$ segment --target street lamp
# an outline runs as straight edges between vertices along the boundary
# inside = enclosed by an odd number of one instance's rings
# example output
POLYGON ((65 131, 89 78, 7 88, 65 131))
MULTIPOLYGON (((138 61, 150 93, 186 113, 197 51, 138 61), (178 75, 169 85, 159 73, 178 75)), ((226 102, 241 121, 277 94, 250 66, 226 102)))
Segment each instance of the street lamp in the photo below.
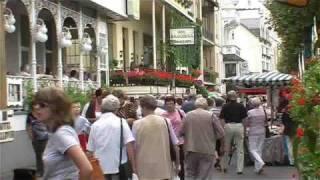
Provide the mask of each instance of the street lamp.
POLYGON ((86 32, 84 32, 83 37, 81 41, 81 50, 85 52, 90 52, 92 49, 92 41, 89 34, 86 32))
POLYGON ((16 28, 14 24, 15 24, 16 21, 14 16, 11 10, 12 9, 6 8, 4 14, 4 27, 6 31, 6 32, 11 33, 13 33, 14 32, 16 28))
POLYGON ((43 43, 47 41, 48 39, 48 38, 47 34, 48 30, 45 24, 43 19, 38 18, 36 22, 34 34, 35 40, 43 43))
POLYGON ((70 47, 72 44, 72 36, 69 29, 70 28, 64 27, 62 29, 60 40, 60 46, 61 48, 70 47))

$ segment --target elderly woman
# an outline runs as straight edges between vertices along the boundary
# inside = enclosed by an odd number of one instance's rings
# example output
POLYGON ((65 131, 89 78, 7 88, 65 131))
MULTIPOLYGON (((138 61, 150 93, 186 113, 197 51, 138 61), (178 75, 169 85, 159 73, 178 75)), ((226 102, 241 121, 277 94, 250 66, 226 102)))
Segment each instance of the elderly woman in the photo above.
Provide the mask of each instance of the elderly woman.
POLYGON ((45 170, 43 179, 54 180, 66 179, 73 180, 89 180, 92 172, 92 167, 85 154, 82 150, 80 146, 77 134, 73 127, 74 121, 72 117, 71 110, 72 103, 67 97, 67 96, 62 90, 54 88, 44 88, 37 92, 34 98, 34 108, 36 115, 36 117, 47 125, 48 129, 51 133, 50 137, 43 155, 43 159, 45 170))
POLYGON ((134 139, 126 119, 121 118, 116 115, 116 113, 120 107, 120 102, 118 98, 113 95, 109 95, 103 99, 101 107, 102 115, 91 127, 88 144, 88 151, 94 154, 98 158, 103 172, 107 180, 121 179, 126 180, 132 175, 126 174, 119 174, 120 172, 119 166, 120 164, 124 166, 128 163, 128 157, 130 161, 133 173, 135 174, 136 170, 135 165, 134 152, 133 145, 134 139), (124 175, 128 177, 120 176, 124 175))
POLYGON ((262 174, 263 168, 265 164, 263 160, 262 159, 262 151, 263 145, 265 138, 265 130, 266 118, 266 114, 261 106, 261 102, 259 98, 252 98, 251 103, 254 109, 249 110, 247 119, 245 123, 246 128, 248 132, 249 146, 249 150, 252 155, 253 159, 254 157, 255 170, 258 174, 262 174))

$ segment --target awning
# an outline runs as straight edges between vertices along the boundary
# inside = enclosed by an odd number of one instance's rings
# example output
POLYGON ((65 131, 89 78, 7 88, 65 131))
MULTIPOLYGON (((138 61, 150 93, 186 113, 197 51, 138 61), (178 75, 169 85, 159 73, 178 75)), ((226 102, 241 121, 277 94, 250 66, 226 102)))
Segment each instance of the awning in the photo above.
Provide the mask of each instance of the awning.
POLYGON ((288 74, 285 74, 277 72, 265 72, 267 73, 255 74, 251 75, 237 76, 226 78, 221 81, 224 83, 228 83, 236 85, 256 86, 282 86, 289 85, 292 78, 292 76, 288 74))
POLYGON ((266 94, 267 92, 266 88, 242 88, 244 89, 239 89, 239 93, 241 94, 254 95, 266 94))

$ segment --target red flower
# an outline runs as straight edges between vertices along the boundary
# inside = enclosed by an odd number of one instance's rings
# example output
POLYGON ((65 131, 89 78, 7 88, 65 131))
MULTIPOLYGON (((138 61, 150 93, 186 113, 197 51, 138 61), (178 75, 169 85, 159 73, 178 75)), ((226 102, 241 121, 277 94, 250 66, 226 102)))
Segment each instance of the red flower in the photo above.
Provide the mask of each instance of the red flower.
POLYGON ((299 79, 295 77, 293 79, 292 77, 291 83, 294 85, 299 85, 301 83, 299 79))
POLYGON ((297 128, 296 134, 299 139, 303 137, 304 135, 304 130, 301 128, 297 128))
POLYGON ((304 98, 300 98, 297 103, 299 103, 297 104, 303 106, 307 103, 306 102, 304 98))

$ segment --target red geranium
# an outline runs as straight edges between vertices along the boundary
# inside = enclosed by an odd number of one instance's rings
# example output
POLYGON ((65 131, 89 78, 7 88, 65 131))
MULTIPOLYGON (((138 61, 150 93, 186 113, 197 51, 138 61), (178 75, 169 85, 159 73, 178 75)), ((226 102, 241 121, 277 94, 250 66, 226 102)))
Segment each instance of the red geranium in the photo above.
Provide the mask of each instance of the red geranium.
POLYGON ((303 106, 307 103, 306 102, 304 98, 300 98, 297 103, 299 104, 297 105, 303 106))
POLYGON ((296 134, 299 139, 303 137, 304 135, 304 130, 301 128, 297 128, 296 134))

